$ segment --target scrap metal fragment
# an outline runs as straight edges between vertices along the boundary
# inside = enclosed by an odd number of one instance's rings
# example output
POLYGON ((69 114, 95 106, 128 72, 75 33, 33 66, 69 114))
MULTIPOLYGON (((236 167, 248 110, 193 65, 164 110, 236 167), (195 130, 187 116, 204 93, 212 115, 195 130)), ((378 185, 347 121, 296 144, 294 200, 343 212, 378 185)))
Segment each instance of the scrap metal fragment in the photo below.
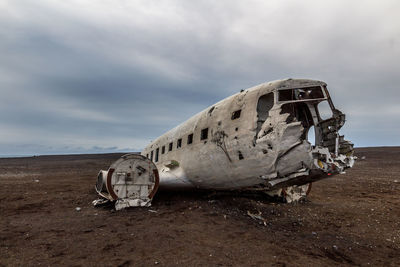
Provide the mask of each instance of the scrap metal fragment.
POLYGON ((247 211, 247 215, 251 217, 252 219, 257 220, 261 220, 261 221, 264 225, 265 227, 267 224, 267 220, 261 216, 262 214, 262 212, 260 211, 258 211, 258 214, 252 213, 249 211, 247 211))
POLYGON ((153 198, 158 188, 159 180, 158 171, 153 162, 143 156, 136 154, 128 154, 123 156, 111 165, 108 171, 101 171, 100 170, 95 188, 97 193, 103 198, 93 201, 93 205, 98 206, 111 202, 115 204, 115 209, 118 210, 128 207, 137 207, 150 206, 153 198))

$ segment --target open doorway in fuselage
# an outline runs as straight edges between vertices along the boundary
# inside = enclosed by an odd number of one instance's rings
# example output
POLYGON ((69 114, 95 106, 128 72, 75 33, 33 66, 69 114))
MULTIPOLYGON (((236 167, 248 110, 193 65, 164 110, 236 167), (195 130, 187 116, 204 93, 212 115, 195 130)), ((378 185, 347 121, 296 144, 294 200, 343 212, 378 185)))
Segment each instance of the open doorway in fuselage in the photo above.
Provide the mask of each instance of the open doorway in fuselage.
POLYGON ((257 121, 256 136, 257 136, 264 122, 265 122, 269 115, 269 111, 270 111, 274 104, 274 93, 272 92, 261 96, 258 101, 257 106, 257 121))

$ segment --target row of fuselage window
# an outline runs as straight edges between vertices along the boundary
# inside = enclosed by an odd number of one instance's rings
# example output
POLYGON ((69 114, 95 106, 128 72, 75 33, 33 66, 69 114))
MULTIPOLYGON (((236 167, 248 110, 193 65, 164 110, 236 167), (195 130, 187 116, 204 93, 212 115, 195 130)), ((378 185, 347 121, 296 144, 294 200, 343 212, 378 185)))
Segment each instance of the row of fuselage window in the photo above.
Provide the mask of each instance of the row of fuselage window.
MULTIPOLYGON (((145 156, 148 158, 152 161, 153 161, 153 155, 154 157, 154 161, 157 162, 159 161, 160 149, 160 148, 155 149, 155 153, 153 149, 150 153, 150 155, 148 154, 145 156)), ((208 134, 209 128, 204 128, 206 129, 202 129, 200 135, 200 139, 201 141, 209 139, 208 138, 208 134)), ((240 118, 241 113, 241 109, 234 111, 231 115, 231 120, 234 120, 240 118)), ((193 133, 187 136, 187 145, 189 145, 193 143, 193 133)), ((182 138, 181 138, 177 140, 176 145, 176 149, 178 149, 182 147, 182 138)), ((175 142, 171 142, 168 146, 168 152, 172 151, 173 149, 173 143, 175 142)), ((163 154, 167 153, 165 145, 161 147, 161 154, 163 154)))
MULTIPOLYGON (((153 161, 153 155, 154 157, 154 161, 157 162, 159 161, 160 148, 157 148, 154 153, 154 150, 151 151, 150 154, 146 154, 146 157, 153 161)), ((166 151, 166 147, 165 145, 161 147, 161 154, 164 154, 173 150, 173 146, 174 142, 172 142, 168 144, 168 151, 166 151)), ((206 128, 201 130, 200 140, 202 141, 208 139, 208 128, 206 128)), ((187 136, 187 145, 189 145, 193 143, 193 133, 187 136)), ((176 145, 176 149, 178 149, 182 147, 182 138, 181 138, 177 140, 176 145)))

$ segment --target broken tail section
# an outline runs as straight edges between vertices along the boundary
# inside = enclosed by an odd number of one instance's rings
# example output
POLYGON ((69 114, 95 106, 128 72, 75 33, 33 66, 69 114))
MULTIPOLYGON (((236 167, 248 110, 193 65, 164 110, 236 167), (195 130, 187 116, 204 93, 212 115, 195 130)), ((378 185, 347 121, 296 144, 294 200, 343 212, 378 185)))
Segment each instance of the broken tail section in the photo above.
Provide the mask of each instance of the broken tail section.
POLYGON ((97 182, 95 188, 96 191, 101 198, 92 202, 96 206, 111 202, 115 204, 115 209, 118 210, 128 207, 149 206, 159 186, 159 176, 158 171, 154 163, 145 157, 137 154, 126 154, 111 165, 108 171, 101 170, 98 175, 97 182))

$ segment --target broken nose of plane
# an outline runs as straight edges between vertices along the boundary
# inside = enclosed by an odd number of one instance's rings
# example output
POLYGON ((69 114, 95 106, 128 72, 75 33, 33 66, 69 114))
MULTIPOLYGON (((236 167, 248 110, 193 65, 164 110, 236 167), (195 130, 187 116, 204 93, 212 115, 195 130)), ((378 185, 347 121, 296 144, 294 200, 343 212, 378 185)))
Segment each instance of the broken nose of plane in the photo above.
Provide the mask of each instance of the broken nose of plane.
POLYGON ((344 173, 344 170, 353 166, 356 158, 353 154, 353 151, 349 152, 345 155, 344 154, 340 154, 337 156, 329 151, 329 149, 325 147, 321 147, 317 146, 318 147, 313 148, 312 153, 314 157, 314 168, 322 170, 328 175, 340 173, 344 173))

